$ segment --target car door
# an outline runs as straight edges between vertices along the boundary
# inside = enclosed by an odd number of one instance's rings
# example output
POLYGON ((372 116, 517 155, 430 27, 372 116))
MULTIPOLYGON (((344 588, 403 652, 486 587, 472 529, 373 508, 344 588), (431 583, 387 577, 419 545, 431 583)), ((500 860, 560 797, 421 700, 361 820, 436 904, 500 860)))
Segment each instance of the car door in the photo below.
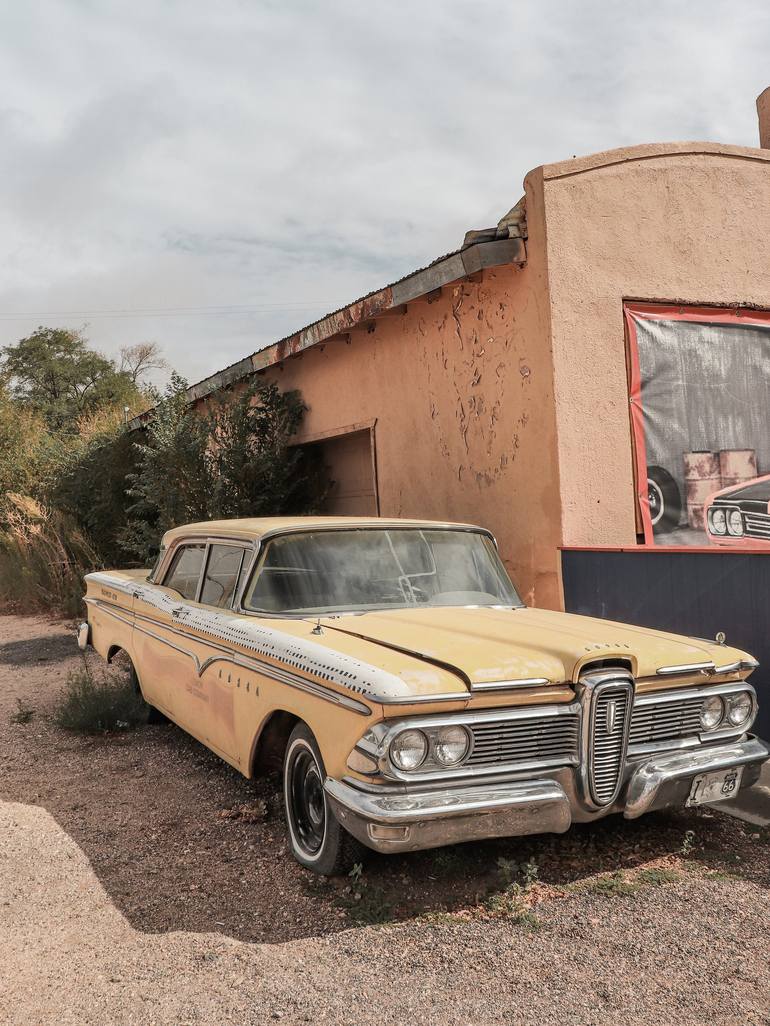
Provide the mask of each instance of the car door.
MULTIPOLYGON (((206 716, 201 728, 205 742, 237 764, 239 749, 236 725, 236 710, 243 669, 228 659, 227 642, 218 639, 216 647, 212 647, 208 663, 202 670, 195 683, 196 693, 206 716)), ((208 548, 199 597, 200 616, 205 619, 208 613, 230 613, 252 548, 234 541, 212 540, 208 548)))
POLYGON ((180 593, 185 600, 176 612, 175 627, 189 657, 180 669, 179 685, 172 689, 172 717, 183 727, 229 761, 237 762, 238 750, 235 720, 235 692, 241 682, 235 664, 228 659, 228 642, 213 634, 209 626, 222 624, 221 614, 231 610, 238 583, 251 546, 226 539, 209 539, 196 577, 198 554, 182 554, 172 562, 164 584, 180 593))
POLYGON ((183 613, 193 608, 198 592, 207 549, 207 540, 193 540, 176 545, 170 557, 170 562, 159 584, 145 589, 135 604, 134 646, 137 658, 137 668, 146 700, 184 726, 188 718, 185 713, 186 698, 193 679, 197 676, 198 646, 190 643, 183 613))

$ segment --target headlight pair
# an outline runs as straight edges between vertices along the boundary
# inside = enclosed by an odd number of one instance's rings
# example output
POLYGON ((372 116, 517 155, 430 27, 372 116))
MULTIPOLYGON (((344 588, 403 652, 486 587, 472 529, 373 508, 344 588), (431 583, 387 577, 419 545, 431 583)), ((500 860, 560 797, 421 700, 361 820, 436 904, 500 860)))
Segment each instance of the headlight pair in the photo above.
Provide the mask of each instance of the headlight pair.
POLYGON ((738 728, 747 724, 752 715, 754 706, 751 695, 748 691, 741 691, 727 696, 713 695, 705 699, 701 707, 700 720, 702 728, 707 731, 712 731, 721 726, 730 726, 738 728))
POLYGON ((709 528, 713 534, 723 536, 727 534, 736 537, 743 536, 744 532, 743 516, 739 508, 726 508, 717 506, 710 509, 708 514, 709 528))
POLYGON ((423 729, 408 728, 398 733, 391 742, 389 749, 390 760, 396 768, 405 772, 413 772, 421 768, 452 767, 459 765, 468 755, 471 745, 470 734, 465 727, 457 725, 423 729))

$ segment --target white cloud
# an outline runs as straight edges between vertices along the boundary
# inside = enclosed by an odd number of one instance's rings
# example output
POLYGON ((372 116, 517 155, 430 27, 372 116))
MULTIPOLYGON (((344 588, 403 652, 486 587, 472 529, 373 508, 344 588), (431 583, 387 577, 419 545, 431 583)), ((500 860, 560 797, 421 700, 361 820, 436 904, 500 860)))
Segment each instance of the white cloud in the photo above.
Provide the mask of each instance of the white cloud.
POLYGON ((468 0, 327 0, 323 3, 220 0, 217 6, 194 0, 122 3, 33 0, 6 7, 0 25, 0 346, 33 329, 45 311, 76 311, 48 318, 46 323, 88 323, 92 343, 107 352, 145 338, 155 339, 192 381, 458 245, 466 228, 491 224, 518 199, 524 173, 540 163, 641 141, 700 138, 755 145, 754 97, 767 84, 770 8, 757 2, 646 3, 468 0), (257 311, 191 312, 181 316, 98 316, 85 311, 240 305, 271 307, 257 311))

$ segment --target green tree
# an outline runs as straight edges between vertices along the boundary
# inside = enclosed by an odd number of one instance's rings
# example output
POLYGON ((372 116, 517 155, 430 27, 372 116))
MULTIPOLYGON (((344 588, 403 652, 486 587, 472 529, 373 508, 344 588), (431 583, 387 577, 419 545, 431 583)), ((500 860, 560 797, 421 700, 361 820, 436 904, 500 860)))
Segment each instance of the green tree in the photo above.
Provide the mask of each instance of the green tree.
POLYGON ((7 494, 14 493, 33 496, 38 499, 44 497, 47 486, 55 476, 57 467, 62 457, 62 441, 49 431, 43 419, 31 410, 13 400, 6 386, 0 380, 0 525, 4 522, 7 494))
POLYGON ((2 374, 9 383, 12 398, 25 404, 25 408, 42 417, 50 429, 56 431, 75 432, 79 421, 106 406, 136 406, 141 404, 141 394, 129 372, 118 370, 113 362, 89 347, 82 333, 67 329, 39 327, 35 332, 2 350, 2 374))
POLYGON ((206 414, 189 408, 184 380, 173 374, 169 386, 154 411, 143 441, 136 444, 139 457, 137 470, 129 476, 129 493, 134 500, 129 509, 129 522, 120 539, 125 549, 143 561, 149 560, 157 551, 161 535, 172 526, 196 521, 224 518, 308 513, 317 507, 323 488, 323 468, 299 447, 289 445, 303 417, 305 407, 297 392, 282 392, 274 385, 255 385, 236 396, 229 395, 216 400, 206 414))

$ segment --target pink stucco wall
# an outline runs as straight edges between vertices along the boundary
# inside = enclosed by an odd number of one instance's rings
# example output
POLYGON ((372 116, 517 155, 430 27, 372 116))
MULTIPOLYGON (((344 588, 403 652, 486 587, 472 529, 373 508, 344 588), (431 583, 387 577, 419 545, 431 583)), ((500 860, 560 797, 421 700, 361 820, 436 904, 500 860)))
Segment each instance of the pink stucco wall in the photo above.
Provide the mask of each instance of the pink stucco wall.
POLYGON ((308 407, 301 437, 313 439, 377 421, 374 434, 380 514, 475 522, 492 529, 517 587, 528 602, 557 609, 561 603, 558 545, 633 545, 637 538, 623 315, 624 299, 770 307, 770 152, 709 144, 685 143, 634 147, 538 168, 525 181, 528 234, 526 265, 485 270, 480 277, 443 288, 439 299, 410 301, 405 313, 377 317, 373 330, 352 330, 349 342, 339 339, 315 346, 261 372, 284 388, 299 388, 308 407))
POLYGON ((382 515, 476 522, 494 531, 511 575, 527 600, 546 606, 559 605, 558 573, 554 556, 561 535, 556 458, 556 424, 548 333, 548 309, 542 212, 536 177, 532 192, 529 231, 539 241, 526 268, 510 266, 484 271, 480 279, 445 287, 437 301, 418 300, 409 304, 405 314, 378 318, 373 332, 353 331, 351 343, 339 340, 314 347, 264 373, 284 388, 299 388, 308 407, 301 436, 309 437, 376 419, 375 437, 380 509, 382 515))
POLYGON ((635 507, 622 308, 624 298, 700 304, 770 306, 770 152, 701 143, 636 146, 541 168, 547 229, 547 259, 557 424, 557 441, 563 545, 630 545, 636 541, 635 507))

